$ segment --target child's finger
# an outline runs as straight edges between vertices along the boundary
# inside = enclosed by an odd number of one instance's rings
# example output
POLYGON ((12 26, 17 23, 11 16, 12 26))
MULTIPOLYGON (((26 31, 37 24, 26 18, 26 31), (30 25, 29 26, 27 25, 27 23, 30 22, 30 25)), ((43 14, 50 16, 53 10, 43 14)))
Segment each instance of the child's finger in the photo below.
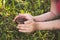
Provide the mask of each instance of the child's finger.
POLYGON ((33 20, 29 20, 24 22, 25 24, 29 24, 33 22, 33 20))
POLYGON ((24 14, 20 14, 14 18, 13 21, 14 23, 17 18, 25 17, 24 14))
POLYGON ((23 28, 24 24, 18 24, 17 27, 21 27, 22 26, 23 28))
POLYGON ((15 21, 19 16, 16 16, 13 20, 14 23, 15 21))

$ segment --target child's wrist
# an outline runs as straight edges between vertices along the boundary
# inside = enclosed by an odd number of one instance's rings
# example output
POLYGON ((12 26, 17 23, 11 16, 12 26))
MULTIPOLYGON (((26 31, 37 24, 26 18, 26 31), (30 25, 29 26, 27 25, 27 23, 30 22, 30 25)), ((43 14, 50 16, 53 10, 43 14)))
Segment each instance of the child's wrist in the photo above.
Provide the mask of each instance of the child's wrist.
POLYGON ((35 16, 33 16, 33 20, 36 21, 35 18, 35 16))
POLYGON ((46 30, 47 28, 44 22, 36 22, 36 30, 46 30), (43 26, 44 26, 44 27, 43 28, 43 26))
POLYGON ((38 22, 35 22, 35 30, 39 30, 38 22))

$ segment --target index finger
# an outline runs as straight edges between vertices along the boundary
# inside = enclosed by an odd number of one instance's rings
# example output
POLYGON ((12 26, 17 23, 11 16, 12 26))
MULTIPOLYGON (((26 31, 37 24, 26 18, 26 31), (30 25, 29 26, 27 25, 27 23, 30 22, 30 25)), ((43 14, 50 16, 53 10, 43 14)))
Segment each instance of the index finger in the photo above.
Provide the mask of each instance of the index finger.
POLYGON ((16 16, 13 20, 14 23, 15 21, 19 16, 16 16))
POLYGON ((24 17, 26 16, 23 16, 25 14, 20 14, 16 16, 13 20, 14 23, 17 18, 21 18, 22 16, 24 17))

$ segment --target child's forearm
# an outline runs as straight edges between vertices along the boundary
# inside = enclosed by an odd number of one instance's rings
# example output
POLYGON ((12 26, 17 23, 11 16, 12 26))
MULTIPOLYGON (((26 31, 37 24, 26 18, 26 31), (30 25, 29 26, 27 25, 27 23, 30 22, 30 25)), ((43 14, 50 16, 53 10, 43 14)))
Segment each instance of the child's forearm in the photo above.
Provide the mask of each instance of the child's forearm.
POLYGON ((56 30, 59 29, 60 29, 60 20, 53 20, 55 21, 43 22, 36 22, 37 31, 38 30, 55 30, 56 28, 56 30))
POLYGON ((55 15, 59 15, 57 10, 57 6, 56 8, 57 5, 56 6, 57 2, 59 0, 51 0, 51 6, 50 11, 54 13, 55 15))
POLYGON ((41 21, 45 21, 50 20, 55 18, 57 16, 55 14, 51 12, 47 12, 47 13, 37 16, 34 16, 34 20, 38 22, 41 21))
POLYGON ((58 11, 57 13, 56 2, 57 4, 56 0, 51 0, 51 5, 50 12, 48 12, 39 16, 35 16, 34 19, 36 21, 45 21, 53 19, 58 16, 59 16, 58 11))

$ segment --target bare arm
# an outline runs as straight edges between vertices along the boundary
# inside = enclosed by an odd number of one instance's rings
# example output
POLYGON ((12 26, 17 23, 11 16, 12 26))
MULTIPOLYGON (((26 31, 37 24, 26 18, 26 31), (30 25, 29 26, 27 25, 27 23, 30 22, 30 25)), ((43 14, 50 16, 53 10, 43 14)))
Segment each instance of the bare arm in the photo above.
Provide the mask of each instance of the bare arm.
POLYGON ((34 20, 38 22, 41 21, 45 21, 53 19, 57 17, 57 15, 56 15, 51 12, 47 12, 47 13, 37 16, 34 17, 34 20))
POLYGON ((57 20, 46 22, 36 22, 37 26, 37 30, 53 30, 60 29, 60 19, 58 20, 57 20))
POLYGON ((44 14, 37 16, 34 17, 34 20, 37 21, 45 21, 53 19, 59 15, 57 12, 56 5, 56 1, 55 0, 51 0, 51 7, 50 12, 48 12, 44 14))

